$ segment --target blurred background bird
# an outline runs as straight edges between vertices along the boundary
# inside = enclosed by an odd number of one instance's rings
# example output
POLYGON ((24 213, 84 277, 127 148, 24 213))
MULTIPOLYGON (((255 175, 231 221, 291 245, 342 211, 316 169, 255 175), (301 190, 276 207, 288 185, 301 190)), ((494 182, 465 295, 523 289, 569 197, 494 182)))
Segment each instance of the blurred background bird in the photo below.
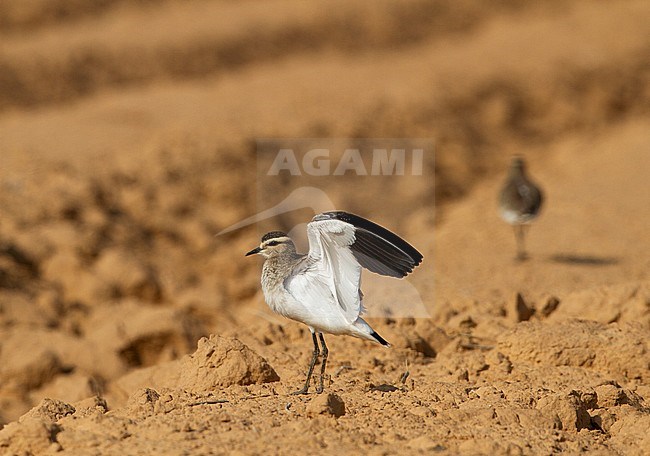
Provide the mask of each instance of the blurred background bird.
POLYGON ((544 200, 543 194, 540 188, 529 179, 526 172, 526 165, 522 157, 516 156, 512 160, 508 175, 499 195, 499 209, 502 219, 513 226, 517 247, 516 259, 522 261, 528 258, 525 246, 525 236, 528 225, 538 216, 544 200))

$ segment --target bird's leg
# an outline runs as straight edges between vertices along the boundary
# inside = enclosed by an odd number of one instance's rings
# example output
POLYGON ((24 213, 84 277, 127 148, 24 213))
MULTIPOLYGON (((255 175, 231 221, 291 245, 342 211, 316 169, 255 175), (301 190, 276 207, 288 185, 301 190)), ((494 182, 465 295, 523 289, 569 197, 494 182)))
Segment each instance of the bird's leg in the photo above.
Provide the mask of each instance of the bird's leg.
POLYGON ((307 375, 306 381, 304 387, 300 390, 296 391, 292 393, 294 395, 307 394, 309 387, 312 374, 315 365, 317 360, 320 353, 317 337, 315 332, 312 332, 312 337, 314 345, 314 349, 313 354, 307 375))
POLYGON ((515 224, 513 226, 516 240, 517 244, 517 255, 516 259, 519 261, 524 261, 527 257, 525 249, 525 226, 521 224, 515 224))
POLYGON ((322 333, 319 333, 319 336, 322 348, 322 360, 319 385, 316 390, 319 394, 323 392, 324 388, 324 378, 328 356, 329 352, 322 333))

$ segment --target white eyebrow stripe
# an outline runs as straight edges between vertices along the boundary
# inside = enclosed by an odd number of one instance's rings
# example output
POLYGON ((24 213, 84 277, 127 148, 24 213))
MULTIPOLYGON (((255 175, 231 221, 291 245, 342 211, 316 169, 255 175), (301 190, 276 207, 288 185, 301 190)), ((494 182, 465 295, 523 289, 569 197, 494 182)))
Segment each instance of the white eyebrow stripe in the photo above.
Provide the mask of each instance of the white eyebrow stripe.
POLYGON ((269 239, 263 243, 262 242, 261 247, 265 247, 268 246, 269 243, 274 242, 282 243, 283 242, 291 241, 291 239, 289 237, 285 236, 283 237, 273 238, 269 239))

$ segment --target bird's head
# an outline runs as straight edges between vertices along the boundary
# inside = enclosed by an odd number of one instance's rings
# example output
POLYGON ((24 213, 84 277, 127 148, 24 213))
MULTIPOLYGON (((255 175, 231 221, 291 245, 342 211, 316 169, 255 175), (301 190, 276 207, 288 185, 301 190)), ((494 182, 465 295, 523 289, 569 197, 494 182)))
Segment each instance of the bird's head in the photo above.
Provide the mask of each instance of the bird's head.
POLYGON ((512 158, 511 165, 511 169, 516 171, 521 172, 525 171, 525 162, 523 157, 519 155, 517 155, 512 158))
POLYGON ((259 246, 246 253, 246 256, 256 254, 260 254, 266 258, 270 258, 281 255, 295 253, 295 246, 292 240, 284 232, 278 231, 274 231, 266 234, 262 237, 261 242, 259 246))

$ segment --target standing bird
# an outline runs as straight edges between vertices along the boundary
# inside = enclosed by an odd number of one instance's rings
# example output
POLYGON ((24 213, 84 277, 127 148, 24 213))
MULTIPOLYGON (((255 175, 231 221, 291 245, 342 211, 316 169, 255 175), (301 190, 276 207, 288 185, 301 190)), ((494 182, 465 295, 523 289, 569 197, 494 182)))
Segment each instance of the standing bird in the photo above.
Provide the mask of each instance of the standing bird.
POLYGON ((304 387, 292 394, 307 394, 314 367, 320 354, 322 358, 318 393, 322 392, 328 352, 323 334, 348 335, 376 342, 386 346, 391 345, 372 329, 360 316, 363 311, 363 295, 360 289, 362 267, 379 274, 399 278, 404 277, 421 263, 423 256, 407 242, 388 230, 362 217, 341 211, 334 211, 317 214, 307 226, 309 251, 307 255, 297 253, 294 243, 285 233, 278 231, 269 232, 262 237, 260 246, 250 251, 246 255, 259 254, 265 257, 261 280, 262 288, 267 303, 274 312, 307 325, 311 331, 314 348, 304 387))
POLYGON ((499 208, 502 219, 513 226, 517 245, 517 260, 521 261, 527 258, 525 247, 525 230, 528 224, 534 220, 538 215, 543 202, 543 195, 541 189, 528 179, 526 172, 526 167, 523 158, 519 157, 514 157, 512 161, 508 176, 499 196, 499 208))

